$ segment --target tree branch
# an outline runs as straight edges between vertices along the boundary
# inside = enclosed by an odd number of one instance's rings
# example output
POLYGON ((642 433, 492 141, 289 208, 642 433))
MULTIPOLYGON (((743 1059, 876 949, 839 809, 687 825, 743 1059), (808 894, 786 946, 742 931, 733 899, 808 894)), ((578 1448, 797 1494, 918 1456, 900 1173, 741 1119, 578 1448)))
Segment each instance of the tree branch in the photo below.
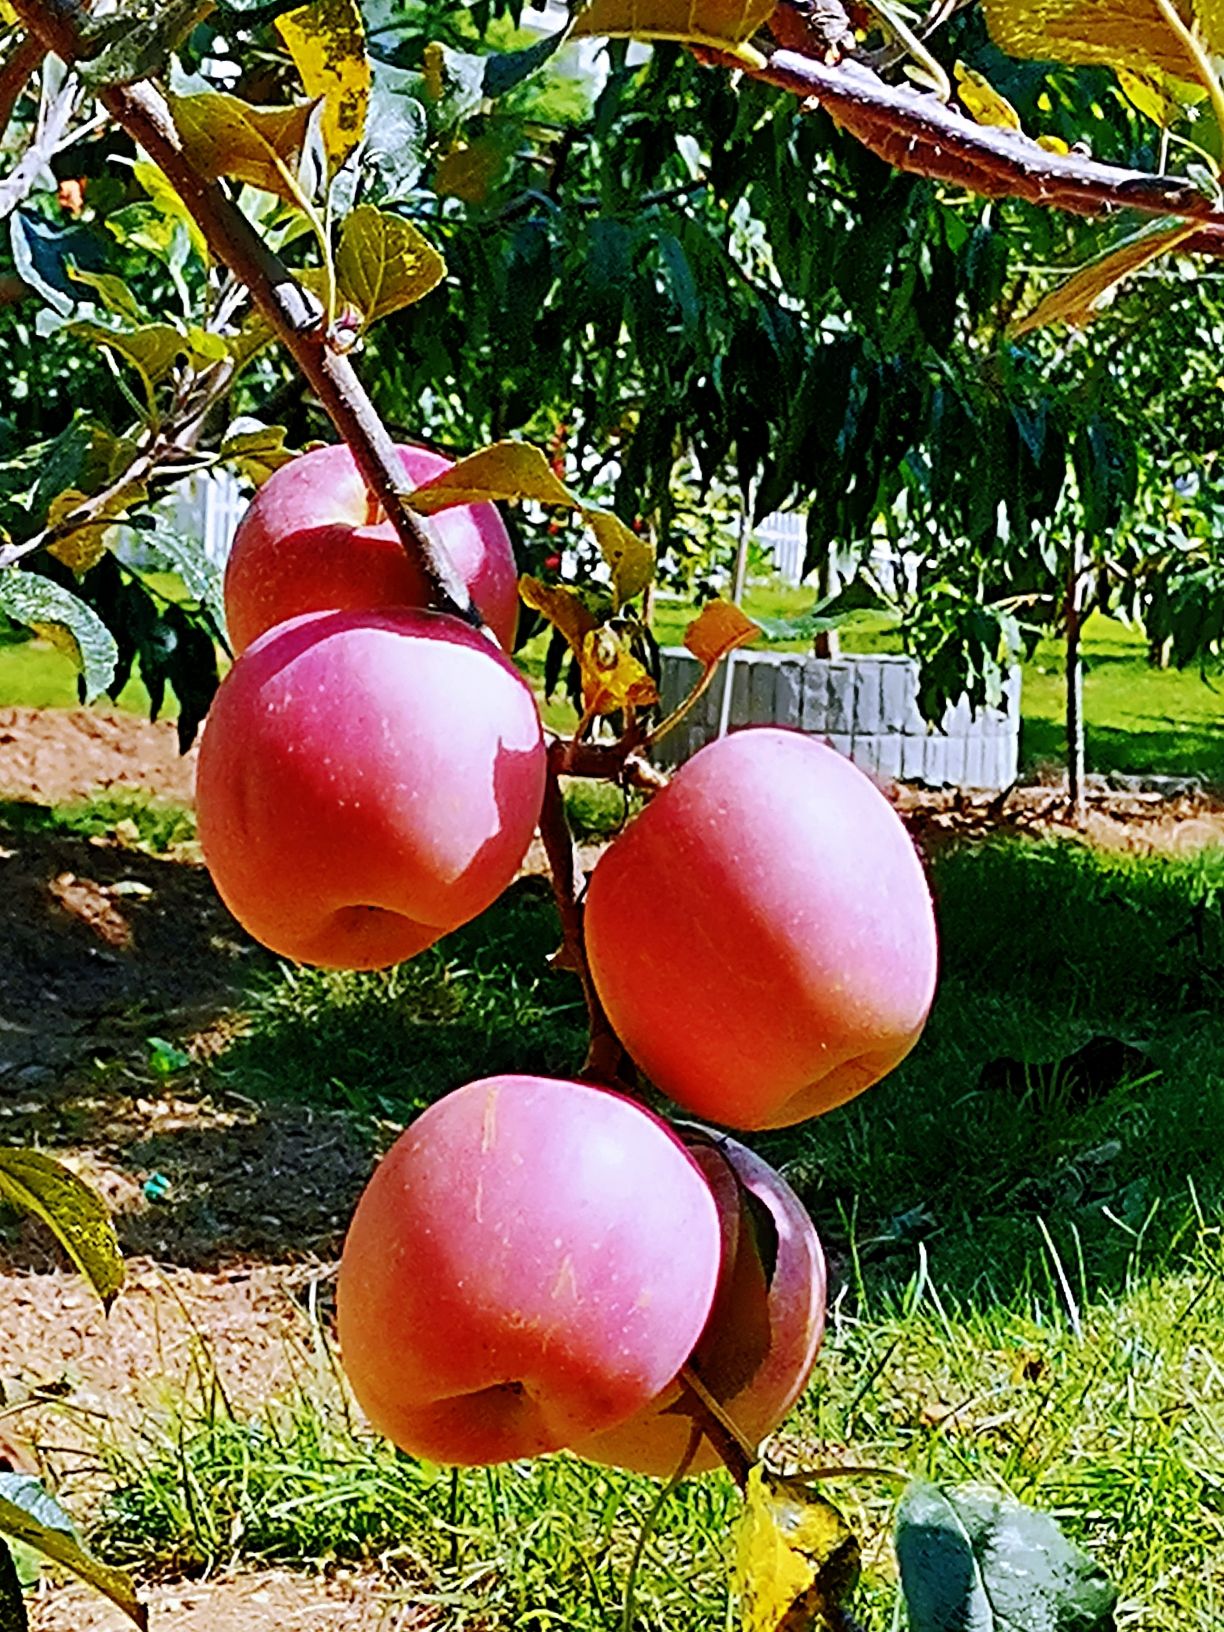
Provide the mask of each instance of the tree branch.
POLYGON ((0 68, 0 141, 4 137, 16 107, 30 80, 43 59, 46 50, 34 36, 26 36, 20 40, 0 68))
MULTIPOLYGON (((406 551, 419 562, 430 585, 434 605, 478 627, 483 624, 432 523, 414 514, 404 502, 405 472, 392 441, 349 360, 333 347, 318 303, 300 285, 218 183, 202 179, 186 155, 163 97, 150 80, 128 86, 100 88, 98 98, 113 118, 165 173, 201 228, 214 255, 248 288, 254 301, 309 382, 337 430, 351 450, 364 479, 394 525, 406 551)), ((70 65, 82 54, 82 9, 76 0, 14 0, 14 10, 31 35, 70 65)))
POLYGON ((894 168, 953 184, 988 197, 1014 196, 1036 204, 1092 216, 1123 209, 1202 223, 1202 229, 1181 247, 1202 254, 1224 255, 1224 210, 1185 180, 1097 163, 1079 156, 1050 153, 1022 133, 974 123, 933 96, 889 83, 854 61, 833 66, 790 50, 773 51, 762 68, 746 68, 736 60, 734 67, 824 108, 833 120, 894 168))

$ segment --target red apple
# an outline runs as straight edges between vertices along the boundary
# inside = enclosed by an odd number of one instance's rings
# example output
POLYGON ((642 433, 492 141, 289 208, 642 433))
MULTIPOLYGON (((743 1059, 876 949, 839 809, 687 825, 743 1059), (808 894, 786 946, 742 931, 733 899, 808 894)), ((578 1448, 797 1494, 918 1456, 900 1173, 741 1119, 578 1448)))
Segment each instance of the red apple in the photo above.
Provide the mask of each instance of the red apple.
POLYGON ((654 1397, 683 1364, 707 1322, 718 1278, 721 1248, 719 1215, 704 1175, 668 1126, 629 1100, 580 1083, 526 1076, 504 1076, 476 1082, 451 1093, 420 1116, 383 1159, 359 1203, 345 1243, 337 1292, 342 1361, 358 1400, 375 1427, 411 1454, 446 1463, 493 1463, 554 1451, 627 1419, 654 1397))
POLYGON ((223 901, 248 932, 274 951, 305 963, 346 968, 380 967, 411 957, 488 906, 513 879, 533 836, 542 801, 545 757, 538 711, 528 685, 489 640, 455 619, 422 611, 320 612, 276 626, 241 654, 217 693, 204 730, 197 771, 197 816, 204 856, 223 901))
POLYGON ((745 1129, 781 1126, 823 1113, 866 1088, 892 1069, 916 1042, 932 1002, 938 961, 933 910, 921 865, 900 819, 877 788, 843 756, 799 732, 760 727, 735 733, 700 750, 609 847, 594 869, 587 897, 586 934, 594 982, 613 1025, 646 1075, 678 1104, 708 1120, 745 1129))
MULTIPOLYGON (((228 630, 236 653, 268 629, 296 615, 317 610, 427 606, 428 589, 418 564, 410 558, 378 503, 371 496, 346 444, 313 449, 280 467, 257 492, 237 528, 226 569, 224 591, 228 630)), ((493 634, 507 651, 512 646, 517 616, 517 574, 508 534, 494 504, 480 503, 442 511, 434 520, 443 544, 493 634)), ((451 467, 451 460, 424 448, 405 445, 398 450, 411 486, 420 485, 451 467)))
MULTIPOLYGON (((689 1364, 750 1445, 759 1446, 779 1425, 801 1394, 811 1372, 823 1333, 826 1302, 826 1270, 817 1234, 799 1198, 779 1174, 747 1148, 724 1135, 692 1150, 706 1174, 719 1209, 724 1241, 723 1267, 710 1318, 689 1364)), ((591 1460, 665 1478, 676 1472, 689 1446, 694 1422, 683 1410, 683 1388, 674 1378, 655 1399, 627 1422, 575 1444, 576 1453, 591 1460)), ((711 1441, 703 1438, 687 1468, 690 1473, 706 1472, 722 1464, 711 1441)))

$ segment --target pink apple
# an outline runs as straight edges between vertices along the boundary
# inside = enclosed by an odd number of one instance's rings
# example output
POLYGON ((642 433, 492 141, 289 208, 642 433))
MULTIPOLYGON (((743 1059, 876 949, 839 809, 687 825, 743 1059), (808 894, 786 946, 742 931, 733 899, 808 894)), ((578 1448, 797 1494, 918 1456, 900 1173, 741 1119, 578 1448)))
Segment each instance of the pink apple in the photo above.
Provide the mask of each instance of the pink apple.
POLYGON ((514 878, 536 828, 543 792, 545 757, 538 711, 531 691, 510 662, 485 637, 452 618, 421 611, 321 612, 277 625, 241 654, 217 693, 203 733, 197 776, 197 816, 205 859, 225 905, 254 938, 286 957, 321 966, 363 968, 384 966, 410 957, 485 909, 514 878))
POLYGON ((779 1127, 825 1112, 879 1080, 907 1054, 921 1033, 935 990, 937 951, 933 909, 922 869, 904 826, 880 791, 843 756, 799 732, 760 727, 735 733, 700 750, 609 847, 594 869, 587 897, 586 932, 593 979, 612 1023, 638 1064, 661 1090, 689 1111, 714 1122, 745 1128, 779 1127))
MULTIPOLYGON (((691 1358, 692 1368, 750 1445, 758 1447, 780 1424, 800 1396, 811 1372, 823 1332, 826 1301, 826 1270, 818 1238, 802 1203, 782 1177, 746 1147, 723 1135, 691 1149, 705 1172, 718 1205, 724 1240, 723 1267, 709 1322, 691 1358)), ((674 1381, 629 1421, 579 1442, 573 1449, 588 1459, 660 1477, 670 1477, 680 1465, 692 1438, 693 1420, 683 1412, 683 1389, 674 1381)), ((715 1447, 703 1437, 687 1469, 692 1474, 722 1465, 715 1447)))
MULTIPOLYGON (((427 606, 428 589, 418 566, 405 550, 395 530, 369 492, 345 443, 311 450, 280 467, 257 492, 239 524, 227 564, 224 589, 228 630, 236 653, 268 629, 295 615, 318 610, 427 606)), ((507 651, 512 646, 517 616, 517 574, 509 537, 494 504, 482 503, 445 510, 433 519, 440 537, 492 633, 507 651)), ((399 450, 410 486, 420 485, 451 467, 451 460, 424 448, 403 445, 399 450)))
POLYGON ((627 1419, 658 1394, 687 1358, 709 1317, 719 1272, 721 1245, 718 1211, 703 1173, 668 1127, 632 1101, 581 1083, 525 1076, 481 1080, 453 1092, 422 1114, 386 1155, 358 1204, 345 1244, 337 1295, 342 1361, 358 1400, 375 1427, 411 1454, 447 1463, 493 1463, 557 1450, 627 1419))

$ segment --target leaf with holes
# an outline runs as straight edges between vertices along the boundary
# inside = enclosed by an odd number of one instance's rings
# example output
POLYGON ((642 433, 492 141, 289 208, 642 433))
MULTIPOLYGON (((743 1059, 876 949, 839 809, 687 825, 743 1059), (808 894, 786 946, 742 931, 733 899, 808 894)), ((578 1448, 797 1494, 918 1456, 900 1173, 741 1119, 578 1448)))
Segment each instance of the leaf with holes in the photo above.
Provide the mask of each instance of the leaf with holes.
POLYGON ((46 637, 72 659, 83 679, 86 701, 91 701, 107 690, 114 675, 118 649, 114 637, 94 612, 78 597, 35 572, 11 568, 0 570, 0 613, 46 637))
POLYGON ((419 301, 446 276, 446 264, 442 257, 410 222, 369 205, 361 205, 351 212, 344 222, 336 258, 337 281, 342 298, 357 306, 367 326, 394 311, 419 301))
POLYGON ((839 1511, 800 1481, 769 1475, 758 1465, 751 1470, 738 1535, 734 1573, 736 1588, 741 1598, 742 1632, 799 1632, 822 1621, 843 1623, 842 1610, 858 1582, 860 1547, 839 1511))
POLYGON ((40 1152, 21 1148, 0 1148, 0 1196, 9 1204, 36 1217, 47 1224, 107 1307, 123 1284, 124 1267, 110 1212, 98 1194, 64 1165, 40 1152))
POLYGON ((592 35, 674 40, 730 49, 745 43, 765 22, 775 9, 774 0, 592 0, 578 15, 572 31, 575 36, 592 35))
POLYGON ((762 632, 760 626, 754 622, 735 604, 717 598, 708 603, 684 633, 683 643, 708 672, 733 651, 755 640, 762 632))
POLYGON ((1136 71, 1161 72, 1189 82, 1200 78, 1193 52, 1170 26, 1157 0, 983 0, 987 26, 996 45, 1014 57, 1039 60, 1051 60, 1078 66, 1124 66, 1136 71))
POLYGON ((371 66, 366 50, 364 25, 356 0, 317 0, 279 17, 275 25, 291 54, 309 98, 322 100, 322 139, 333 176, 360 144, 365 129, 371 90, 371 66))
POLYGON ((301 199, 296 173, 315 103, 308 102, 288 107, 257 107, 225 92, 208 92, 167 98, 187 158, 202 176, 213 181, 222 177, 248 182, 293 204, 301 199))
POLYGON ((1052 1518, 987 1489, 972 1486, 952 1492, 918 1480, 907 1488, 896 1514, 896 1547, 911 1632, 1114 1632, 1117 1592, 1097 1562, 1066 1540, 1052 1518))
POLYGON ((1056 324, 1084 328, 1115 293, 1125 279, 1177 247, 1196 230, 1193 223, 1160 221, 1142 228, 1090 261, 1043 299, 1034 310, 1013 324, 1010 332, 1013 337, 1056 324))
POLYGON ((136 1596, 135 1587, 127 1574, 104 1564, 82 1547, 66 1514, 34 1478, 23 1474, 0 1472, 0 1531, 74 1573, 109 1599, 144 1632, 148 1625, 148 1611, 136 1596))

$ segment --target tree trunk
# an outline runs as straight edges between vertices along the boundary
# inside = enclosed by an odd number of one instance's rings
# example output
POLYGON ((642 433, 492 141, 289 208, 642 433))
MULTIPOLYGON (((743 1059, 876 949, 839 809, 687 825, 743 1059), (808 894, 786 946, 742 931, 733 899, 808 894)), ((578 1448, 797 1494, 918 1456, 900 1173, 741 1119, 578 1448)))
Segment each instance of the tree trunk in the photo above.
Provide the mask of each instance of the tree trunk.
POLYGON ((1078 539, 1072 546, 1072 555, 1066 579, 1065 620, 1066 646, 1066 746, 1070 815, 1077 826, 1083 826, 1086 818, 1085 787, 1086 756, 1083 706, 1082 609, 1083 583, 1078 539))
MULTIPOLYGON (((823 659, 837 659, 840 655, 840 639, 837 630, 820 631, 814 636, 813 649, 815 657, 823 659)), ((834 593, 832 551, 827 548, 818 572, 817 599, 819 604, 834 593)))
MULTIPOLYGON (((734 604, 740 607, 744 595, 749 547, 752 529, 753 496, 750 492, 741 517, 733 575, 732 593, 731 597, 734 604)), ((718 734, 719 738, 725 737, 729 730, 733 688, 733 670, 736 656, 733 651, 724 661, 720 704, 718 734)))

